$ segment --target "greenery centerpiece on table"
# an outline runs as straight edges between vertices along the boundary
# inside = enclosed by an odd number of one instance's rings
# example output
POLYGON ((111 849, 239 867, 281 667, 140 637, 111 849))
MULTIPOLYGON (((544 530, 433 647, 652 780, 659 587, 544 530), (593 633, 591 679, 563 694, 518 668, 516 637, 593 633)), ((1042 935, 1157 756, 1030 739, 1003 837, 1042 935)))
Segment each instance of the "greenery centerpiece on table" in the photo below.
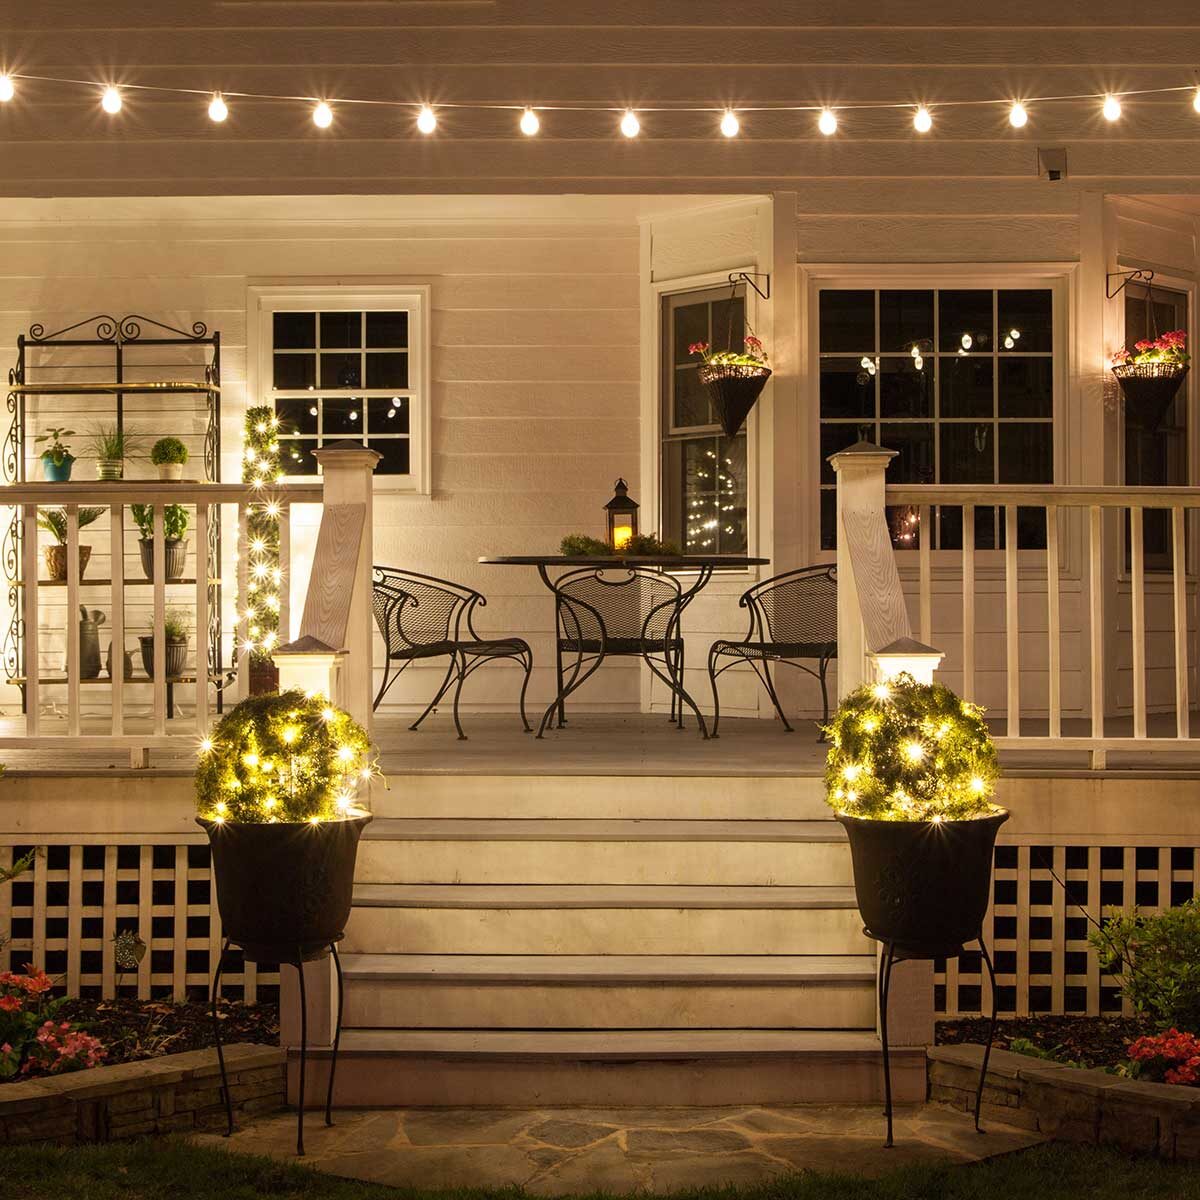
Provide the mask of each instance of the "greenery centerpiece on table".
POLYGON ((680 555, 679 547, 671 541, 658 538, 655 534, 635 534, 618 550, 604 540, 581 534, 571 534, 564 537, 560 544, 560 554, 570 557, 676 557, 680 555))
POLYGON ((305 961, 322 956, 341 935, 349 915, 357 842, 371 815, 359 803, 359 790, 378 774, 367 735, 355 720, 322 697, 291 691, 246 699, 224 716, 201 746, 195 779, 198 819, 212 842, 220 912, 225 933, 254 961, 305 961))

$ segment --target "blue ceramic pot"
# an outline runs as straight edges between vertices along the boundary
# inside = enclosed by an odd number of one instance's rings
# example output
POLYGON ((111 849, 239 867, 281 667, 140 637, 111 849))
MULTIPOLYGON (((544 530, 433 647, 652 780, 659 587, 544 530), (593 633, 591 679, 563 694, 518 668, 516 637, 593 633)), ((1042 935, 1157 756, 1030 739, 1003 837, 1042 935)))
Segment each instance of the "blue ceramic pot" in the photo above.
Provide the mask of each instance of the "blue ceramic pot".
POLYGON ((51 482, 65 482, 70 480, 72 466, 75 460, 73 456, 67 455, 60 464, 56 464, 50 456, 43 456, 41 460, 45 479, 51 482))

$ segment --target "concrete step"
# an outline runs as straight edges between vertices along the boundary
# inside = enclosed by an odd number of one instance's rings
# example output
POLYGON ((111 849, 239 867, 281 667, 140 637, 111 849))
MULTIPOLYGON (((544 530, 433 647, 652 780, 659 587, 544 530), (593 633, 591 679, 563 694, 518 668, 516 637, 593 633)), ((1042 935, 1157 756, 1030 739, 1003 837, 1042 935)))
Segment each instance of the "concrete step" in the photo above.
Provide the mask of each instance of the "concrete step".
POLYGON ((355 887, 354 907, 346 934, 346 952, 557 955, 642 954, 662 955, 869 954, 851 887, 829 886, 782 887, 575 885, 440 885, 360 884, 355 887))
POLYGON ((842 827, 832 819, 808 820, 428 819, 377 818, 368 828, 359 852, 356 879, 369 883, 683 884, 700 885, 847 885, 852 881, 849 851, 842 827))
POLYGON ((807 774, 717 775, 689 774, 686 761, 671 775, 536 774, 536 755, 531 755, 529 773, 465 774, 450 756, 445 773, 388 773, 387 786, 372 784, 371 805, 377 817, 631 819, 680 819, 790 820, 823 819, 829 815, 821 774, 813 769, 807 774))
POLYGON ((345 976, 345 1026, 362 1028, 549 1029, 813 1028, 866 1029, 875 1024, 873 955, 822 956, 470 955, 347 954, 342 957, 345 976))
MULTIPOLYGON (((645 1030, 585 1032, 546 1031, 343 1031, 334 1104, 351 1107, 588 1105, 613 1106, 839 1103, 880 1102, 883 1094, 880 1045, 874 1033, 841 1031, 645 1030)), ((926 1094, 924 1049, 895 1049, 892 1054, 893 1094, 898 1103, 920 1102, 926 1094)), ((329 1051, 314 1049, 309 1051, 307 1102, 324 1103, 329 1051)), ((288 1071, 292 1103, 297 1099, 297 1051, 292 1050, 288 1071)))

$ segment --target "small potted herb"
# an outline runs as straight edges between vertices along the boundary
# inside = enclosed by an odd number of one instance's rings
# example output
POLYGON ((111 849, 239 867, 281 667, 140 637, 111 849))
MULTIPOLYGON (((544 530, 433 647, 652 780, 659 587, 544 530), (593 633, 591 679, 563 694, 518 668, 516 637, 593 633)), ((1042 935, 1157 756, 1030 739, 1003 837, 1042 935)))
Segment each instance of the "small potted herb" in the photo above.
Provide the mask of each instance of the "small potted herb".
MULTIPOLYGON (((163 630, 165 641, 165 674, 168 679, 178 678, 185 673, 188 644, 188 637, 184 614, 178 610, 170 609, 165 613, 163 630)), ((154 679, 154 634, 139 636, 142 664, 148 678, 154 679)))
POLYGON ((1161 424, 1189 370, 1190 358, 1186 348, 1187 336, 1184 330, 1166 332, 1156 338, 1138 341, 1132 351, 1122 348, 1113 355, 1111 370, 1118 381, 1126 400, 1128 414, 1138 425, 1149 431, 1156 430, 1161 424))
POLYGON ((152 463, 157 466, 160 480, 169 481, 177 481, 181 479, 184 465, 188 462, 189 453, 185 444, 178 437, 166 436, 156 441, 151 449, 150 458, 152 463))
POLYGON ((75 431, 63 428, 52 428, 35 438, 35 443, 49 443, 40 455, 45 479, 51 482, 64 482, 69 481, 75 458, 62 439, 75 436, 75 431))
POLYGON ((131 446, 131 439, 117 426, 99 426, 92 435, 91 444, 96 461, 97 479, 104 481, 117 481, 123 479, 123 465, 131 446))
MULTIPOLYGON (((37 521, 39 528, 51 535, 55 543, 43 547, 43 555, 50 581, 61 581, 67 578, 67 551, 68 525, 66 509, 61 508, 39 509, 37 521)), ((95 522, 105 510, 101 507, 81 507, 78 511, 78 525, 80 529, 95 522)), ((91 546, 79 543, 78 548, 79 577, 82 578, 92 550, 91 546)))
MULTIPOLYGON (((188 545, 185 537, 189 523, 189 512, 183 505, 171 504, 165 506, 163 520, 165 568, 165 579, 169 581, 182 578, 185 570, 188 545)), ((149 581, 154 579, 154 505, 132 504, 131 511, 140 534, 139 547, 144 574, 149 581)))
POLYGON ((750 333, 743 340, 743 349, 714 351, 710 343, 699 342, 689 345, 689 353, 700 357, 698 377, 708 393, 725 435, 732 438, 737 434, 772 374, 762 341, 750 333))

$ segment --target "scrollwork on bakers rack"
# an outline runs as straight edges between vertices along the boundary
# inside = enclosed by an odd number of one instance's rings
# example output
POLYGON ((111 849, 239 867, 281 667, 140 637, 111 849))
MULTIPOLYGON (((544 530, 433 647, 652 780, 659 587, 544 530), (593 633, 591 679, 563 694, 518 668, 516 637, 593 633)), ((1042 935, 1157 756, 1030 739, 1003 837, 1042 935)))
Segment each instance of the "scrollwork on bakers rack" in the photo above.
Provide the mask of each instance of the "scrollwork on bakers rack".
POLYGON ((194 341, 208 341, 209 334, 206 322, 194 321, 190 331, 138 314, 128 314, 118 319, 109 314, 99 314, 84 320, 48 333, 40 322, 31 325, 28 332, 29 340, 34 343, 52 342, 70 333, 91 327, 97 340, 109 343, 125 343, 139 340, 143 335, 143 325, 165 333, 194 341))

